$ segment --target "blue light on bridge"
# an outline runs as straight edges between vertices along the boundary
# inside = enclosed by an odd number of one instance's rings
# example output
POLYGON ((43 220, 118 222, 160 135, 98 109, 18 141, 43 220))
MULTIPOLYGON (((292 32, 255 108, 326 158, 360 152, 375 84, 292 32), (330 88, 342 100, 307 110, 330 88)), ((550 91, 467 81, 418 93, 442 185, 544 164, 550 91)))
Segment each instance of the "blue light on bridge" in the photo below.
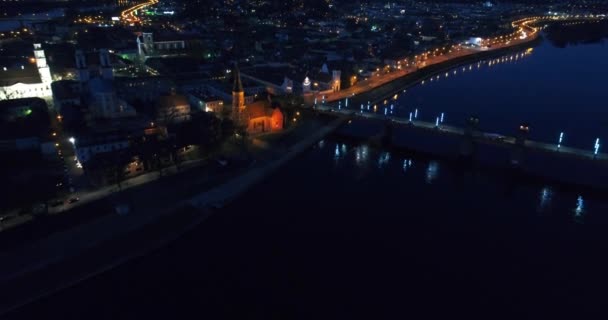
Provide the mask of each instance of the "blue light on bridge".
POLYGON ((439 123, 440 119, 439 117, 436 118, 435 127, 439 127, 439 123))
POLYGON ((557 147, 558 149, 561 148, 561 145, 563 141, 564 134, 562 131, 559 136, 558 144, 557 147))
POLYGON ((394 105, 392 104, 391 103, 390 109, 393 110, 394 109, 394 105))
POLYGON ((418 110, 416 107, 414 114, 414 118, 417 119, 418 115, 418 110))
POLYGON ((315 107, 317 104, 317 97, 315 97, 314 102, 315 107))
POLYGON ((361 113, 363 113, 364 107, 363 103, 362 105, 361 103, 361 113))
POLYGON ((413 115, 411 111, 409 114, 409 121, 411 124, 412 120, 413 115))
POLYGON ((341 110, 341 101, 339 101, 338 109, 341 110))
POLYGON ((444 121, 444 113, 441 113, 440 120, 441 123, 445 122, 444 121))
POLYGON ((594 150, 594 155, 597 155, 599 151, 600 145, 600 140, 601 139, 597 138, 595 143, 594 150))
POLYGON ((386 117, 388 110, 387 108, 384 108, 384 114, 386 117))
POLYGON ((348 107, 348 98, 346 98, 345 103, 345 107, 348 107))

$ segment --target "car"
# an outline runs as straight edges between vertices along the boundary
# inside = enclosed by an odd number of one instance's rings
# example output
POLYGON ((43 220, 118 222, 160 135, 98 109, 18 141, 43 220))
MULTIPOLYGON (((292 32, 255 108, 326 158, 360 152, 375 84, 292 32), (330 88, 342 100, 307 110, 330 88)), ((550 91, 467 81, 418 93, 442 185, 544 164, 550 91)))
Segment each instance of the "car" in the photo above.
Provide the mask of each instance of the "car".
POLYGON ((73 197, 69 199, 68 202, 70 204, 71 204, 75 203, 79 201, 79 198, 77 197, 73 197))

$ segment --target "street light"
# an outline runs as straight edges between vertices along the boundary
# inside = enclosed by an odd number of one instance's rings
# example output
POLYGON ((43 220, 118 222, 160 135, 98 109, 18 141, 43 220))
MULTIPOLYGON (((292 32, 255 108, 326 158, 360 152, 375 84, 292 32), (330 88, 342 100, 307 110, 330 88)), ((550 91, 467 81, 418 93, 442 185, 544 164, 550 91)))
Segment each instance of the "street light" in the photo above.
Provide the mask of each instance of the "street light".
POLYGON ((600 140, 601 139, 597 138, 595 143, 594 150, 594 156, 597 156, 599 151, 600 145, 600 140))
POLYGON ((75 143, 75 138, 73 137, 71 137, 67 140, 70 140, 68 141, 74 145, 75 143))

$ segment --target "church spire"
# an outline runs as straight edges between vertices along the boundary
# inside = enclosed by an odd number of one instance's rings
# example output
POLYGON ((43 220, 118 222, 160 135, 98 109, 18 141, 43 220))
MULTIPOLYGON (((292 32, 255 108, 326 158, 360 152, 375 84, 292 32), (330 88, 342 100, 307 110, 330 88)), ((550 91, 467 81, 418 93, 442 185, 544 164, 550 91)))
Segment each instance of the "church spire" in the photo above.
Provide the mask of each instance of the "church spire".
POLYGON ((235 62, 233 73, 234 81, 233 92, 244 92, 243 87, 240 74, 240 73, 237 62, 236 64, 235 62))

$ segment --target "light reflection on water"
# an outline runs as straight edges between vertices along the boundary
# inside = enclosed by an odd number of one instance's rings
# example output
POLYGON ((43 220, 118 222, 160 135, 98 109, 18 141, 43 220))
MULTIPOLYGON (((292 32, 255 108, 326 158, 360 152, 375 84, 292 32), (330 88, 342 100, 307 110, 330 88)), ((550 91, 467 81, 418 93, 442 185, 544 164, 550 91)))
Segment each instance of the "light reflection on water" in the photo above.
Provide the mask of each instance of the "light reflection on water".
POLYGON ((369 147, 366 145, 361 145, 355 148, 355 156, 356 164, 361 167, 366 165, 368 163, 369 157, 369 147))
POLYGON ((390 160, 390 153, 388 152, 384 152, 382 153, 381 153, 378 159, 378 168, 383 168, 387 166, 390 160))
POLYGON ((547 210, 551 203, 553 195, 553 190, 549 187, 546 186, 541 190, 539 198, 540 199, 539 204, 539 208, 538 208, 540 212, 544 212, 547 210))
MULTIPOLYGON (((418 160, 403 153, 373 148, 365 144, 355 145, 348 145, 342 142, 330 143, 322 141, 318 145, 331 153, 333 161, 338 168, 348 168, 350 163, 360 169, 364 169, 365 175, 372 175, 379 170, 398 170, 408 174, 409 179, 404 176, 400 179, 407 179, 408 183, 415 184, 425 184, 430 185, 435 184, 443 178, 449 180, 453 170, 448 167, 446 172, 441 172, 442 163, 438 160, 418 160), (418 162, 419 166, 414 166, 414 162, 418 162), (391 167, 391 162, 398 165, 391 167), (412 174, 416 172, 423 174, 412 174)), ((536 193, 532 202, 523 205, 532 212, 545 213, 566 213, 576 223, 583 223, 589 213, 588 204, 585 200, 583 195, 576 194, 576 203, 572 206, 572 197, 564 205, 563 200, 568 196, 557 191, 553 186, 546 185, 530 191, 536 193)), ((520 201, 520 199, 509 199, 508 201, 520 201)), ((522 184, 521 188, 526 188, 526 184, 522 184)))
POLYGON ((412 167, 413 163, 411 159, 404 159, 403 162, 403 171, 405 172, 409 171, 407 170, 412 167))
POLYGON ((584 201, 583 197, 579 195, 576 202, 576 206, 574 210, 574 220, 579 223, 580 223, 584 222, 585 210, 584 201))
POLYGON ((429 162, 426 172, 426 178, 425 180, 427 184, 431 184, 438 178, 439 172, 439 164, 438 162, 433 160, 429 162))

